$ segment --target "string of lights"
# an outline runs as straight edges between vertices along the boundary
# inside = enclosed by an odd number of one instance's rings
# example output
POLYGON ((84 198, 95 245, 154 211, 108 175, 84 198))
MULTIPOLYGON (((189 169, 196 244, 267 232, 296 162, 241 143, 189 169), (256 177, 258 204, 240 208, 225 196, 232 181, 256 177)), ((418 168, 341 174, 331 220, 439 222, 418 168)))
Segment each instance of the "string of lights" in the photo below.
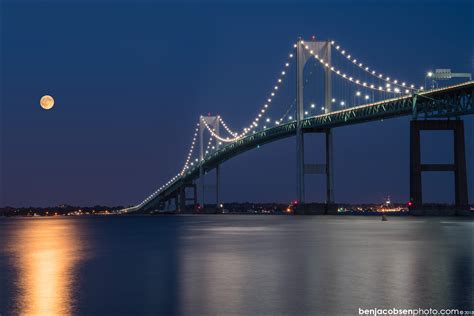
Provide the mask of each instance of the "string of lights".
MULTIPOLYGON (((266 101, 260 109, 258 113, 255 117, 252 122, 249 126, 244 128, 242 133, 239 134, 230 130, 227 125, 223 123, 224 128, 234 137, 230 137, 224 138, 220 136, 213 132, 206 122, 202 121, 206 127, 213 137, 223 142, 233 142, 240 139, 244 137, 253 130, 258 127, 259 123, 263 116, 269 109, 272 102, 283 84, 283 80, 287 73, 291 64, 291 60, 295 57, 294 56, 293 52, 288 54, 287 62, 284 64, 284 68, 281 72, 266 101)), ((222 123, 224 121, 220 118, 222 123)))
MULTIPOLYGON (((304 45, 304 41, 301 41, 301 43, 305 49, 321 63, 325 67, 329 69, 334 73, 348 81, 352 82, 352 83, 363 87, 371 90, 385 92, 402 93, 402 91, 397 87, 392 90, 390 83, 386 83, 385 87, 380 85, 377 87, 373 84, 368 83, 359 79, 354 78, 339 70, 335 68, 335 67, 324 61, 325 60, 317 55, 314 51, 310 49, 308 45, 304 45)), ((406 88, 405 93, 410 93, 410 89, 406 88)), ((421 91, 424 87, 420 87, 421 91)))
POLYGON ((233 137, 237 137, 239 135, 238 132, 235 132, 230 129, 224 121, 221 116, 218 116, 218 118, 220 122, 227 132, 233 136, 233 137))
MULTIPOLYGON (((377 72, 355 58, 339 45, 334 42, 336 41, 330 41, 331 45, 342 55, 359 68, 372 76, 384 81, 388 83, 399 87, 403 89, 414 90, 416 89, 414 84, 408 85, 404 82, 399 82, 399 80, 393 79, 389 76, 385 76, 381 73, 377 72)), ((422 89, 422 87, 419 88, 422 89)))
POLYGON ((199 129, 199 123, 197 123, 197 127, 195 128, 195 132, 193 138, 185 163, 181 170, 179 174, 183 175, 186 169, 187 169, 193 154, 197 137, 199 129))

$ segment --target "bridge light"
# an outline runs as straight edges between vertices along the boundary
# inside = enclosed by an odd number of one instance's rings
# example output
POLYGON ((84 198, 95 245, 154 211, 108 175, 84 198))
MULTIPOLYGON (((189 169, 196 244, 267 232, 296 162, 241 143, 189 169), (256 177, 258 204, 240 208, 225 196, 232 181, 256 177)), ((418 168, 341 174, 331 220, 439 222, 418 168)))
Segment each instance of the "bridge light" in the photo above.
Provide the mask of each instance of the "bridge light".
POLYGON ((433 72, 429 71, 427 74, 428 77, 432 77, 433 76, 433 72))
POLYGON ((336 46, 336 49, 339 50, 340 48, 340 46, 336 46))
POLYGON ((365 95, 365 100, 369 100, 369 95, 365 95))
POLYGON ((324 111, 325 109, 324 105, 322 108, 321 106, 321 110, 324 111))
POLYGON ((291 120, 294 118, 291 116, 289 116, 288 119, 291 120))
POLYGON ((405 91, 406 94, 409 94, 410 92, 407 88, 405 91))
POLYGON ((289 54, 289 57, 292 58, 293 58, 293 54, 289 54))
POLYGON ((315 104, 313 102, 311 105, 311 108, 315 108, 315 104))
POLYGON ((368 71, 369 71, 369 67, 366 67, 365 70, 368 71))
POLYGON ((272 97, 276 95, 275 94, 273 91, 271 94, 272 97))
POLYGON ((410 84, 410 88, 414 88, 414 87, 413 83, 411 86, 410 84))
POLYGON ((351 57, 351 55, 348 55, 347 58, 350 59, 351 57))
POLYGON ((381 74, 379 74, 379 78, 382 78, 383 75, 381 74))
POLYGON ((333 103, 337 102, 336 101, 336 99, 334 98, 330 101, 333 103))
POLYGON ((278 82, 281 83, 282 81, 282 79, 278 79, 278 82))
POLYGON ((387 82, 386 87, 389 88, 390 86, 389 82, 388 84, 387 82))
POLYGON ((373 90, 374 86, 373 83, 372 85, 371 83, 370 88, 372 88, 373 90))
POLYGON ((280 124, 279 121, 275 121, 275 124, 278 125, 280 124))
POLYGON ((278 86, 275 86, 274 89, 277 90, 278 90, 278 86))
POLYGON ((270 118, 266 118, 266 122, 270 122, 271 121, 270 118))
POLYGON ((340 103, 341 106, 344 106, 345 104, 344 100, 343 102, 342 100, 340 103))
POLYGON ((424 87, 422 86, 420 86, 420 90, 424 90, 424 87))
POLYGON ((343 56, 345 54, 345 50, 342 50, 341 54, 342 52, 343 56))
POLYGON ((376 72, 374 71, 372 71, 372 73, 374 76, 376 72))
POLYGON ((294 44, 293 47, 296 48, 297 46, 297 44, 294 44))
POLYGON ((361 94, 360 90, 359 92, 358 90, 356 93, 356 96, 360 96, 361 94))
POLYGON ((331 41, 331 44, 334 45, 335 43, 335 41, 331 41))
POLYGON ((268 128, 264 125, 263 128, 264 129, 268 128))
POLYGON ((304 115, 308 115, 308 111, 306 111, 305 110, 304 115))
POLYGON ((289 67, 289 63, 285 63, 285 67, 289 67))
POLYGON ((398 80, 395 80, 393 81, 395 85, 396 84, 398 83, 398 80))
POLYGON ((268 104, 266 104, 265 103, 264 108, 268 108, 268 104))
POLYGON ((402 82, 402 86, 405 86, 407 84, 404 82, 402 82))
POLYGON ((400 92, 399 88, 396 88, 395 87, 394 92, 399 93, 400 92))
POLYGON ((286 74, 285 71, 281 71, 283 72, 280 74, 285 75, 286 74))
POLYGON ((359 67, 362 67, 364 65, 361 63, 359 63, 359 67))

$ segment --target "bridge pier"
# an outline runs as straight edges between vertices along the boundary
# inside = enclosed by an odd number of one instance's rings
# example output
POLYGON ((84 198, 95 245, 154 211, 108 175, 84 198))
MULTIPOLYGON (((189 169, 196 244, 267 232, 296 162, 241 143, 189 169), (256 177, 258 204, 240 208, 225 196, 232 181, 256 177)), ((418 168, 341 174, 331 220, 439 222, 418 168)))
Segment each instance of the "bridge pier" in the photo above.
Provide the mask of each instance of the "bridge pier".
POLYGON ((197 208, 197 188, 196 184, 192 183, 188 184, 186 184, 180 187, 178 192, 179 200, 179 204, 177 210, 177 212, 186 212, 187 210, 187 202, 189 201, 193 201, 193 209, 196 210, 197 208), (191 198, 187 198, 186 195, 186 189, 188 188, 192 188, 193 192, 193 197, 191 198))
POLYGON ((215 171, 216 169, 216 208, 219 208, 220 201, 219 197, 220 183, 220 165, 217 165, 215 171))
POLYGON ((410 200, 411 204, 410 209, 410 213, 414 215, 469 215, 467 183, 467 176, 465 154, 464 125, 462 120, 456 119, 454 120, 412 120, 410 124, 410 200), (455 200, 455 210, 435 210, 429 209, 423 205, 422 192, 422 172, 426 171, 447 172, 454 172, 455 200), (422 164, 421 159, 421 148, 420 132, 423 130, 452 130, 454 138, 454 160, 453 164, 422 164))

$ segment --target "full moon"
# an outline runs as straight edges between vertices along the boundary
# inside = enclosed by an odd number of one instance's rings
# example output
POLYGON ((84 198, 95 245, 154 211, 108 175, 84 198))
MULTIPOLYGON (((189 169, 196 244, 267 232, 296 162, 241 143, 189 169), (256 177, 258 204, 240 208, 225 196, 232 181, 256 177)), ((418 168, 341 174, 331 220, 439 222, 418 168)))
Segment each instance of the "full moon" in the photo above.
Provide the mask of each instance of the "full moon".
POLYGON ((49 95, 44 95, 40 100, 40 104, 43 109, 47 110, 51 109, 54 105, 54 98, 49 95))

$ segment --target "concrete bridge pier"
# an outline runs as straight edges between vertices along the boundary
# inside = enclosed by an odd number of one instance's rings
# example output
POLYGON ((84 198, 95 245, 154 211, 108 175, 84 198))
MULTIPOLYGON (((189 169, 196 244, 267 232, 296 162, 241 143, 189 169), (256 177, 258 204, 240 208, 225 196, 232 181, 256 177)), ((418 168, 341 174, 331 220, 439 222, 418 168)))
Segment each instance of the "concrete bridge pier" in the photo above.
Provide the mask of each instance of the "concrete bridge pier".
POLYGON ((196 210, 197 208, 197 187, 195 183, 188 183, 190 184, 185 184, 178 189, 178 191, 177 195, 179 198, 179 203, 177 208, 177 212, 186 212, 187 210, 187 202, 192 200, 193 204, 193 209, 196 210), (187 197, 186 189, 189 189, 187 188, 192 188, 193 195, 191 198, 187 197))
POLYGON ((465 155, 464 125, 462 120, 458 119, 451 120, 411 120, 410 126, 410 213, 414 215, 469 215, 466 162, 465 155), (454 172, 455 202, 455 209, 434 209, 423 204, 422 193, 422 173, 427 171, 436 172, 454 172), (451 164, 423 164, 421 161, 421 148, 420 132, 423 130, 442 130, 453 131, 454 143, 454 162, 451 164))

